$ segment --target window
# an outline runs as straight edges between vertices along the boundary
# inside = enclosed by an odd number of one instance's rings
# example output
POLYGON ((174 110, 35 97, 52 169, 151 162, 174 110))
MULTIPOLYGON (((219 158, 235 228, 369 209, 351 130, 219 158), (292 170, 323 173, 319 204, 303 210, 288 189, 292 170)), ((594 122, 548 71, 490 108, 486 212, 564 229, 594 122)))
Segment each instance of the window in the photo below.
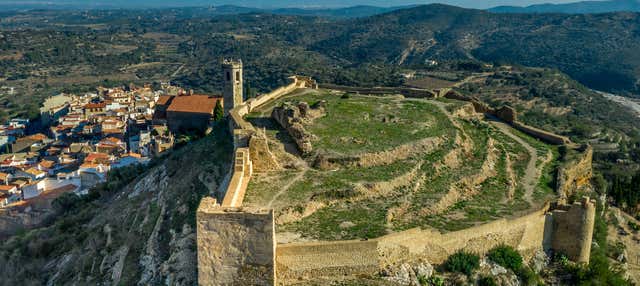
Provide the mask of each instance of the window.
POLYGON ((227 81, 231 81, 231 76, 230 72, 227 71, 226 74, 226 79, 227 81))
POLYGON ((236 73, 236 78, 235 78, 238 83, 240 80, 240 73, 238 70, 236 73))

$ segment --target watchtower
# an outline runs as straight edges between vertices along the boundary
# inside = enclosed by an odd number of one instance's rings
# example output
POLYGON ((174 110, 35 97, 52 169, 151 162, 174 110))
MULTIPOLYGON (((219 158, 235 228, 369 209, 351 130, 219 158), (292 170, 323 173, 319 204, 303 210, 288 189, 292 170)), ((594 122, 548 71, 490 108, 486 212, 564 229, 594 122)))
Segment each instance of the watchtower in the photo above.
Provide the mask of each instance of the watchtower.
POLYGON ((243 94, 243 65, 241 60, 225 59, 222 61, 222 65, 224 76, 224 87, 223 92, 224 108, 224 112, 225 116, 228 115, 230 110, 242 104, 244 99, 243 94))

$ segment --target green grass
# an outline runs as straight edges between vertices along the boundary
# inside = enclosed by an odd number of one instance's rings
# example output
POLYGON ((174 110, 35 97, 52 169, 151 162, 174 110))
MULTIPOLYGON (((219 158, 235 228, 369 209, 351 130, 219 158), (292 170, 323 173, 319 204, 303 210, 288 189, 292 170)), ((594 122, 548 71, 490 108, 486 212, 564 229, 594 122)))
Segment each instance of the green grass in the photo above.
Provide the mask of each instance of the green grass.
MULTIPOLYGON (((292 231, 312 239, 329 240, 370 238, 383 235, 389 232, 427 226, 446 231, 454 231, 506 217, 511 217, 531 207, 523 198, 525 189, 518 184, 512 200, 507 200, 509 178, 507 173, 506 154, 510 154, 511 165, 518 180, 522 178, 530 158, 528 151, 518 142, 486 122, 475 120, 463 120, 455 119, 463 130, 458 130, 438 107, 427 101, 402 99, 395 97, 372 97, 352 95, 347 99, 321 91, 297 96, 288 96, 247 116, 250 122, 269 125, 267 135, 282 140, 281 129, 266 120, 272 107, 286 101, 305 101, 311 105, 322 100, 326 101, 326 115, 304 127, 319 138, 313 144, 315 150, 336 155, 354 155, 392 149, 400 145, 438 135, 445 139, 438 149, 426 154, 375 167, 344 167, 330 171, 311 169, 276 200, 274 206, 276 210, 291 209, 301 214, 309 202, 321 202, 328 206, 317 210, 309 216, 294 222, 278 225, 278 231, 292 231), (428 216, 421 214, 424 209, 435 203, 448 192, 451 185, 466 177, 477 175, 488 154, 487 145, 490 138, 494 139, 498 154, 495 166, 497 174, 482 182, 479 193, 466 200, 458 202, 442 213, 428 216), (420 187, 414 189, 415 180, 409 185, 372 198, 363 198, 355 189, 356 184, 370 184, 387 182, 410 172, 418 162, 422 162, 417 178, 422 176, 426 179, 420 187), (446 167, 436 170, 434 164, 441 161, 455 146, 456 131, 466 133, 474 144, 470 155, 461 157, 462 164, 455 168, 446 167), (388 210, 399 207, 406 208, 404 213, 387 223, 388 210), (339 227, 343 222, 349 222, 350 227, 339 227)), ((283 171, 278 174, 270 173, 268 179, 255 178, 251 181, 245 202, 254 205, 265 205, 300 171, 283 171)), ((535 148, 540 156, 545 156, 551 147, 513 129, 515 134, 535 148)), ((461 104, 457 101, 442 100, 450 109, 461 104)), ((544 173, 548 175, 554 171, 552 165, 544 173)), ((551 183, 546 181, 540 184, 549 187, 551 183)), ((546 196, 548 192, 545 188, 542 193, 546 196)))

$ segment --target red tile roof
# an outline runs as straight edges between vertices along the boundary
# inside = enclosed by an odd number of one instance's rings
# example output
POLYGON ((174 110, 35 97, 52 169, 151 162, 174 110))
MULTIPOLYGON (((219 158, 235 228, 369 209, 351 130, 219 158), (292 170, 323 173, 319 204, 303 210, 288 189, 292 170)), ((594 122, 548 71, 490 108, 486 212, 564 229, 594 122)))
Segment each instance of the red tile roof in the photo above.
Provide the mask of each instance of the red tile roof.
POLYGON ((90 103, 85 105, 84 107, 87 108, 105 108, 107 104, 106 102, 103 102, 99 103, 90 103))
POLYGON ((85 162, 94 162, 99 161, 104 162, 108 162, 110 157, 109 155, 101 153, 91 153, 85 158, 85 162))
POLYGON ((203 95, 192 95, 190 96, 179 96, 174 98, 169 107, 166 111, 175 112, 202 113, 212 114, 217 101, 221 101, 222 104, 222 98, 218 97, 209 96, 203 95))
POLYGON ((171 100, 174 96, 168 96, 164 95, 166 96, 160 96, 157 102, 155 102, 159 105, 165 105, 169 104, 171 100))

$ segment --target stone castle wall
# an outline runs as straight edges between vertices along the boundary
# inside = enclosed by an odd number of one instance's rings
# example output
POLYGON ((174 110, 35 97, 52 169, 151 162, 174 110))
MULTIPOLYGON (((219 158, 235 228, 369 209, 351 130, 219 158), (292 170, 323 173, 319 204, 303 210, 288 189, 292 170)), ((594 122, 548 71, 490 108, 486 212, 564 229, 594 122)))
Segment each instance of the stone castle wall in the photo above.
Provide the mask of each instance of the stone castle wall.
MULTIPOLYGON (((274 285, 278 281, 298 281, 316 277, 367 274, 374 274, 387 264, 422 259, 435 263, 441 263, 451 254, 460 249, 464 249, 481 254, 498 245, 505 244, 515 247, 526 257, 532 257, 535 252, 541 250, 556 250, 577 261, 588 262, 595 214, 593 203, 587 199, 581 203, 568 206, 560 205, 550 212, 548 205, 533 214, 509 220, 504 219, 468 229, 444 234, 433 230, 412 229, 367 241, 349 241, 296 243, 276 245, 273 210, 248 209, 240 207, 254 166, 253 160, 261 160, 268 151, 268 146, 249 146, 255 141, 256 129, 242 118, 257 107, 291 92, 298 88, 318 87, 310 78, 292 77, 292 83, 273 92, 252 99, 230 111, 229 122, 233 131, 236 156, 236 162, 222 186, 222 205, 217 204, 214 198, 203 199, 197 214, 198 271, 200 285, 274 285)), ((479 101, 471 101, 476 112, 489 113, 511 120, 512 125, 517 126, 517 113, 504 109, 498 112, 479 101)), ((388 90, 353 88, 346 91, 374 94, 393 92, 388 90)), ((416 93, 408 96, 432 98, 436 93, 431 92, 411 91, 416 93)), ((581 173, 577 171, 568 171, 565 182, 575 182, 573 174, 581 173)), ((446 91, 444 96, 448 97, 456 92, 446 91)), ((395 89, 394 93, 404 93, 395 89)), ((567 183, 569 189, 574 185, 567 183)))
MULTIPOLYGON (((215 198, 206 198, 202 200, 197 212, 198 281, 198 285, 275 285, 275 231, 273 210, 243 208, 242 205, 246 190, 254 169, 253 158, 263 160, 265 153, 270 153, 265 140, 261 141, 254 127, 242 118, 254 109, 265 103, 278 98, 299 88, 318 87, 310 78, 293 76, 289 85, 247 101, 229 111, 228 119, 234 140, 235 161, 217 192, 221 200, 220 204, 215 198)), ((265 165, 260 161, 257 169, 262 169, 265 165)))
POLYGON ((492 108, 486 104, 475 98, 462 95, 454 91, 449 91, 443 96, 446 98, 471 102, 474 106, 476 112, 492 115, 504 121, 509 124, 514 128, 542 141, 555 145, 560 145, 571 144, 571 140, 567 137, 526 125, 517 119, 517 112, 512 108, 507 106, 497 109, 492 108))
POLYGON ((558 252, 563 254, 573 261, 588 263, 590 256, 596 209, 595 204, 587 198, 583 198, 581 202, 577 202, 570 206, 552 211, 553 221, 552 248, 558 252))
POLYGON ((557 210, 550 211, 549 204, 534 213, 513 219, 503 219, 482 225, 454 232, 442 233, 434 230, 414 229, 395 233, 367 241, 346 241, 279 244, 276 248, 276 277, 280 282, 326 277, 352 275, 374 275, 389 265, 408 262, 426 261, 440 265, 452 254, 462 249, 481 255, 485 254, 491 249, 502 244, 514 247, 527 259, 531 258, 539 251, 565 253, 571 260, 588 263, 595 215, 595 205, 587 197, 583 202, 568 206, 557 206, 557 210))
POLYGON ((198 264, 198 285, 273 285, 275 281, 275 269, 274 265, 275 249, 275 229, 273 215, 273 211, 240 208, 236 209, 224 208, 219 207, 214 198, 204 198, 197 211, 197 242, 198 264))

